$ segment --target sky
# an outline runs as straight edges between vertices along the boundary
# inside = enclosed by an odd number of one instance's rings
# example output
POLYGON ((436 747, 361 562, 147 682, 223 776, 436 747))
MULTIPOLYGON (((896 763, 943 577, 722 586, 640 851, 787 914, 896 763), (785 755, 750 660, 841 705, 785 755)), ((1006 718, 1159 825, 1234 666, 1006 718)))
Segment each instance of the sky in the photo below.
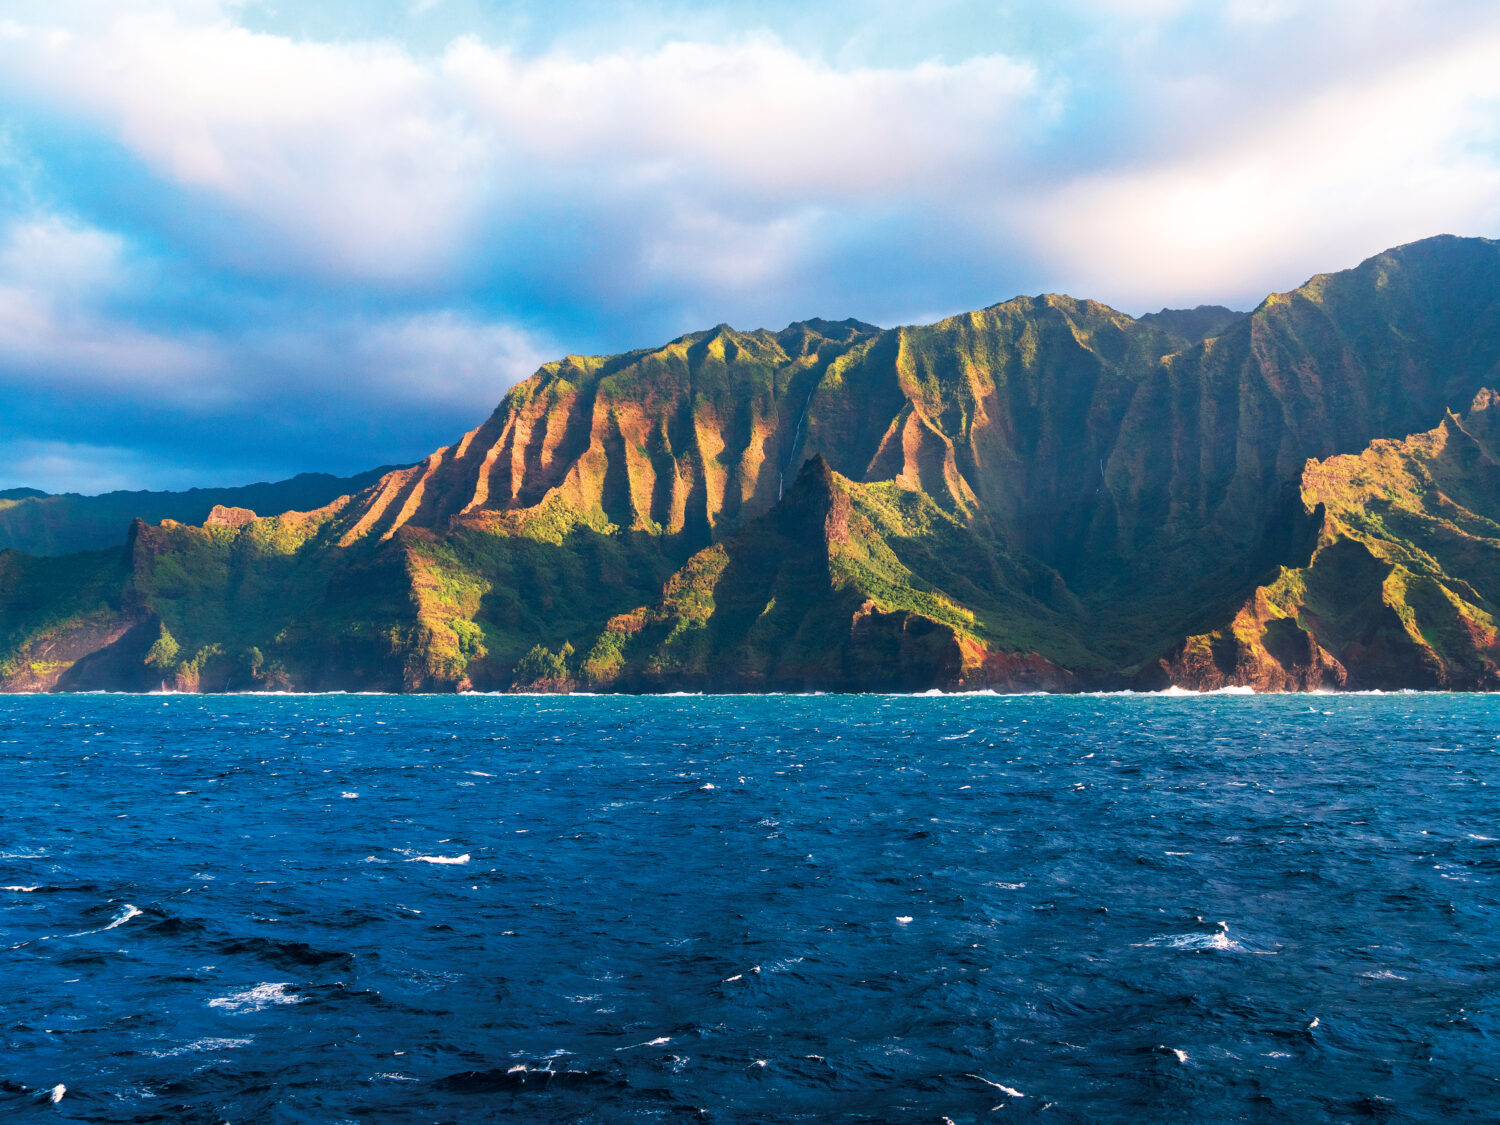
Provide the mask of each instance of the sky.
POLYGON ((1210 302, 1251 309, 1264 295, 1432 233, 1500 236, 1500 7, 1491 0, 856 0, 727 2, 596 0, 0 0, 0 485, 86 492, 231 484, 413 461, 482 422, 509 387, 550 358, 644 347, 723 322, 751 330, 818 316, 916 324, 1024 294, 1058 291, 1098 299, 1132 314, 1210 302))

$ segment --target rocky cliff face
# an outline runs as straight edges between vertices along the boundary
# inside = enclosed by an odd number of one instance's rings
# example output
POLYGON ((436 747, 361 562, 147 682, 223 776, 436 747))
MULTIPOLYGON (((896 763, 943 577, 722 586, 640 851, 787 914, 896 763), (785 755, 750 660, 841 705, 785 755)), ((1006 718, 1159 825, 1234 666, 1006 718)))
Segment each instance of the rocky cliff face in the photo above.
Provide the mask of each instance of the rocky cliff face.
POLYGON ((1489 592, 1474 543, 1436 549, 1441 520, 1478 539, 1492 486, 1481 454, 1490 400, 1444 422, 1446 461, 1434 461, 1425 428, 1500 379, 1500 244, 1442 237, 1399 249, 1267 300, 1250 315, 1210 308, 1132 318, 1096 303, 1055 296, 1018 299, 925 327, 882 330, 857 322, 803 322, 778 333, 717 329, 618 357, 567 357, 514 389, 485 424, 419 463, 310 515, 217 510, 200 526, 138 526, 125 553, 80 557, 64 582, 14 554, 0 555, 0 681, 13 688, 67 686, 120 664, 183 686, 610 689, 1040 687, 1247 683, 1282 689, 1398 681, 1488 687, 1489 592), (1399 504, 1348 467, 1371 462, 1384 490, 1410 477, 1399 504), (1428 507, 1433 486, 1466 514, 1428 507))

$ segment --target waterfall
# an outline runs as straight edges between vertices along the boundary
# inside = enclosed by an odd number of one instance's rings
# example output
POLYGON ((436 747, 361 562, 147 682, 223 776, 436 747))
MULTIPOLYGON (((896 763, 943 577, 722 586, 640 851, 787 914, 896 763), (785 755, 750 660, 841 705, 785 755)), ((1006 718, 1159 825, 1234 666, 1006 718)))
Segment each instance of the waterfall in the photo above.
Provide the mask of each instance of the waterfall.
POLYGON ((792 460, 795 456, 804 420, 814 394, 817 388, 816 384, 809 392, 795 427, 792 442, 778 479, 778 501, 782 498, 784 491, 784 479, 786 468, 790 467, 792 460))

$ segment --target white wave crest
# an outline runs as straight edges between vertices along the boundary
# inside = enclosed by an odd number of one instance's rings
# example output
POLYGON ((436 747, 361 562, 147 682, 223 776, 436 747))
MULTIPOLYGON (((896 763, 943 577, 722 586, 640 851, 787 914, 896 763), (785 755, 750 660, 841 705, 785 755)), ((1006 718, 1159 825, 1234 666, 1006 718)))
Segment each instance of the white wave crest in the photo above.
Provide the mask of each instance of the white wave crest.
POLYGON ((143 911, 133 905, 127 903, 120 914, 100 931, 101 932, 113 929, 124 924, 133 918, 141 915, 143 911))
POLYGON ((106 925, 98 929, 73 933, 65 936, 72 937, 88 936, 111 930, 123 925, 134 917, 140 916, 143 912, 132 904, 126 903, 119 915, 106 925))
POLYGON ((149 1051, 150 1057, 162 1059, 172 1058, 191 1053, 226 1050, 249 1045, 254 1041, 250 1038, 237 1038, 207 1037, 180 1046, 160 1051, 149 1051))
POLYGON ((1148 947, 1161 947, 1185 950, 1212 950, 1242 952, 1246 950, 1245 946, 1229 937, 1227 924, 1220 922, 1216 932, 1168 935, 1159 935, 1145 942, 1133 943, 1137 948, 1148 947))
POLYGON ((1016 1089, 986 1078, 977 1074, 971 1073, 967 1076, 975 1079, 1012 1097, 1020 1098, 1025 1096, 1023 1093, 1016 1089))
POLYGON ((293 987, 287 982, 268 982, 259 984, 248 990, 209 1000, 208 1006, 234 1012, 260 1011, 273 1005, 295 1004, 301 1002, 302 997, 289 990, 293 987))

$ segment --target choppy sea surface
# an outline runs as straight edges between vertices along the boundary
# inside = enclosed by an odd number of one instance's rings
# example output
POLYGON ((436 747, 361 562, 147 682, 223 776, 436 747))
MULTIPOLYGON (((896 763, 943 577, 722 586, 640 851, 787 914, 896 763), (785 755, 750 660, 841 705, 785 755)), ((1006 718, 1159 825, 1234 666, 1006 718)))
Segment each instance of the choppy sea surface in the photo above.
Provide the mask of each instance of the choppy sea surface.
POLYGON ((1496 1121, 1500 1109, 1500 701, 1471 695, 1250 697, 5 697, 0 709, 0 1119, 108 1122, 970 1122, 1037 1118, 1052 1121, 1496 1121))

